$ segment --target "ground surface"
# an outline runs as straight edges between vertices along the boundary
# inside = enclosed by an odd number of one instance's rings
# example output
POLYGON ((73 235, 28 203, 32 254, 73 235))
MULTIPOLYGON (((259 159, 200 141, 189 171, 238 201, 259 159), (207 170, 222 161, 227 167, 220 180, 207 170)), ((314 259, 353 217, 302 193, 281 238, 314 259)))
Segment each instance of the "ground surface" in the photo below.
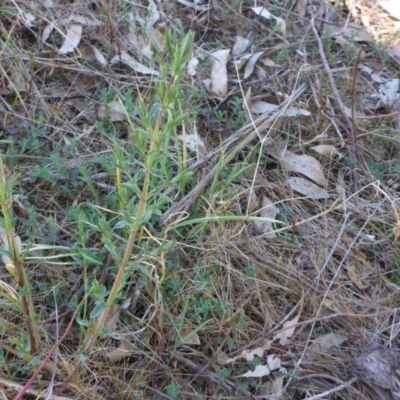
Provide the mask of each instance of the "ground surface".
POLYGON ((319 0, 251 2, 247 1, 108 1, 6 1, 0 8, 0 185, 2 262, 0 266, 0 390, 3 398, 104 399, 399 399, 397 349, 399 345, 400 256, 399 179, 400 164, 399 37, 399 20, 372 0, 335 2, 319 0))

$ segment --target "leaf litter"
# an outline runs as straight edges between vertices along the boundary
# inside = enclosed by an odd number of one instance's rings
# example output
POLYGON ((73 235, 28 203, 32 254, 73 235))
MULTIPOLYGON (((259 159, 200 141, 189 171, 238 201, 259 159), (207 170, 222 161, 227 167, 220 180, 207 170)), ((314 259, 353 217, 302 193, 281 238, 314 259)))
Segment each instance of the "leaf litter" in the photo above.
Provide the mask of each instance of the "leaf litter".
MULTIPOLYGON (((107 324, 110 336, 98 341, 94 352, 105 350, 106 361, 89 353, 88 365, 74 381, 80 397, 91 398, 94 386, 99 396, 139 397, 162 393, 172 380, 194 379, 185 389, 192 398, 209 389, 221 396, 239 396, 242 381, 248 381, 253 393, 242 398, 327 398, 335 394, 347 399, 374 398, 360 383, 352 384, 353 374, 348 365, 349 356, 360 351, 372 338, 400 348, 395 332, 398 320, 395 302, 398 291, 398 235, 396 115, 399 85, 394 67, 377 55, 370 42, 377 24, 385 29, 396 23, 378 14, 379 4, 363 0, 355 7, 331 9, 333 4, 298 1, 290 13, 272 4, 235 11, 217 0, 212 7, 196 1, 182 0, 174 3, 152 2, 120 11, 118 6, 88 14, 76 4, 66 12, 65 5, 46 2, 48 9, 26 8, 18 17, 1 15, 2 28, 19 47, 14 54, 4 46, 0 107, 13 110, 0 124, 4 137, 5 154, 16 155, 19 143, 29 146, 18 164, 6 157, 6 170, 18 172, 17 193, 30 193, 27 198, 12 198, 22 237, 33 234, 25 221, 27 207, 43 210, 43 199, 55 209, 63 230, 74 231, 58 186, 68 185, 65 176, 80 187, 78 192, 71 187, 74 202, 82 209, 97 199, 91 196, 90 179, 82 186, 75 170, 59 171, 59 182, 52 183, 42 177, 30 175, 40 158, 51 175, 61 166, 45 151, 54 142, 67 143, 72 156, 59 155, 61 164, 90 167, 89 173, 101 174, 110 188, 96 194, 100 200, 116 193, 113 178, 117 169, 136 179, 140 156, 131 172, 126 164, 109 168, 101 157, 129 137, 125 111, 119 100, 130 87, 135 112, 139 96, 151 108, 153 99, 152 82, 160 79, 160 52, 165 52, 165 25, 178 32, 175 22, 183 16, 182 30, 195 30, 199 38, 187 69, 188 75, 180 108, 192 101, 191 92, 208 85, 209 98, 204 97, 199 108, 189 110, 191 117, 189 135, 178 125, 176 141, 163 150, 178 158, 186 149, 190 158, 196 152, 195 180, 180 188, 184 193, 201 183, 204 175, 211 173, 221 144, 225 157, 246 124, 242 102, 245 95, 249 108, 248 121, 257 132, 220 172, 213 174, 213 184, 204 185, 196 206, 187 209, 186 224, 209 217, 201 242, 194 239, 198 221, 177 240, 184 250, 176 260, 167 252, 145 260, 162 271, 166 257, 166 278, 151 294, 152 279, 133 276, 127 291, 143 292, 126 310, 115 305, 107 324), (177 349, 181 354, 190 351, 190 360, 184 365, 171 355, 176 342, 165 333, 173 319, 182 312, 181 298, 191 298, 198 309, 189 309, 187 329, 180 333, 189 340, 177 349), (302 296, 302 289, 309 290, 301 324, 297 318, 287 321, 275 336, 269 333, 302 296), (330 61, 325 71, 316 43, 297 29, 300 23, 306 33, 313 15, 330 61), (32 123, 47 112, 50 118, 41 125, 39 141, 44 154, 36 154, 32 123), (231 375, 223 380, 214 371, 212 353, 221 347, 218 363, 229 368, 231 375), (291 98, 297 84, 307 82, 307 91, 283 110, 279 103, 291 98), (352 136, 365 157, 366 166, 352 164, 352 136), (328 79, 333 78, 346 105, 338 108, 328 79), (249 214, 266 218, 265 225, 242 224, 249 214), (201 305, 212 322, 198 332, 201 305), (146 388, 136 392, 133 371, 139 371, 146 388), (305 345, 307 368, 294 367, 305 345), (356 128, 353 136, 339 110, 344 110, 356 128), (345 226, 341 240, 339 233, 346 213, 351 212, 351 223, 345 226), (161 366, 166 373, 155 382, 151 373, 161 366), (223 98, 224 107, 215 114, 214 101, 223 98), (231 180, 230 168, 244 169, 231 180), (207 378, 207 386, 196 375, 200 369, 207 378), (126 336, 131 326, 139 325, 137 333, 126 336), (21 31, 16 32, 11 28, 15 18, 21 31), (303 201, 297 193, 312 199, 325 201, 303 201), (332 38, 327 37, 326 25, 331 25, 332 38), (297 75, 304 62, 311 66, 297 75), (321 378, 311 377, 325 373, 321 389, 321 378), (337 131, 343 135, 343 142, 338 142, 337 131), (267 119, 280 110, 279 118, 267 119), (251 36, 245 33, 252 23, 251 36), (251 182, 253 193, 246 195, 251 182), (354 57, 362 49, 358 63, 354 57), (30 40, 24 36, 29 28, 30 40), (347 50, 350 43, 355 54, 347 50)), ((29 265, 29 277, 34 283, 34 289, 55 283, 62 297, 81 276, 79 269, 56 271, 50 258, 45 263, 29 265)), ((151 245, 174 235, 173 225, 159 235, 156 217, 154 226, 142 232, 151 245)), ((47 299, 46 289, 34 298, 45 319, 54 301, 47 299)), ((86 248, 101 258, 102 236, 94 232, 86 248)), ((162 189, 166 204, 180 199, 169 180, 162 189)), ((4 302, 3 323, 17 312, 4 302)), ((40 236, 64 243, 68 233, 40 236)), ((398 43, 393 42, 388 50, 395 59, 398 43)), ((35 246, 35 256, 43 256, 45 251, 35 246)), ((397 387, 382 388, 396 394, 397 387)), ((67 340, 75 341, 78 329, 67 340)), ((71 346, 68 359, 76 357, 71 346)), ((11 261, 6 253, 3 262, 11 261)))

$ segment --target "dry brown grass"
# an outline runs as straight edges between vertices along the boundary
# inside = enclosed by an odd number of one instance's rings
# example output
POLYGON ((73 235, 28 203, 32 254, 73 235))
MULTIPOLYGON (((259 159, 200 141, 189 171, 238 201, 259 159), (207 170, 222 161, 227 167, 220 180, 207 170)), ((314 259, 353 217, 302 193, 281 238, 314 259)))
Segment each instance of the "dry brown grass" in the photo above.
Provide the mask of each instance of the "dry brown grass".
MULTIPOLYGON (((201 399, 376 399, 390 392, 377 394, 356 378, 350 362, 372 343, 398 348, 400 277, 398 182, 400 168, 398 112, 388 107, 367 112, 363 100, 378 88, 368 75, 354 72, 354 66, 367 65, 393 79, 399 67, 385 53, 386 45, 394 45, 392 29, 395 24, 370 0, 346 2, 348 7, 337 7, 344 20, 353 10, 352 21, 368 20, 383 45, 356 44, 363 52, 360 58, 326 39, 324 49, 343 104, 365 113, 350 127, 341 113, 309 23, 311 17, 307 9, 303 19, 297 17, 298 10, 285 1, 269 9, 286 20, 288 31, 286 38, 247 9, 253 3, 216 1, 197 13, 177 2, 157 3, 160 19, 177 32, 180 19, 186 32, 191 28, 196 31, 195 54, 205 58, 195 79, 185 78, 185 91, 196 104, 181 103, 194 117, 183 129, 198 131, 210 151, 246 123, 233 97, 219 116, 214 110, 219 101, 208 95, 202 82, 211 74, 207 55, 216 49, 232 47, 237 35, 253 34, 255 50, 265 49, 281 68, 266 67, 238 87, 236 70, 229 64, 230 89, 236 88, 236 98, 242 98, 251 85, 253 96, 263 95, 277 101, 277 91, 290 95, 298 84, 305 81, 309 87, 297 103, 312 115, 278 120, 268 132, 269 141, 260 157, 258 139, 242 149, 198 198, 187 219, 202 219, 196 224, 162 227, 155 223, 140 233, 149 247, 135 247, 135 254, 141 254, 140 265, 124 285, 119 303, 123 305, 108 328, 121 338, 98 338, 78 372, 60 396, 75 399, 139 399, 162 398, 201 399), (314 200, 295 193, 285 181, 294 172, 284 170, 268 149, 273 146, 291 146, 294 152, 308 154, 321 161, 328 183, 329 199, 314 200), (223 361, 260 346, 285 331, 284 323, 297 317, 295 329, 284 346, 275 340, 258 362, 265 365, 269 354, 277 355, 286 371, 282 380, 276 371, 258 379, 239 376, 256 366, 241 359, 225 365, 223 361), (239 219, 256 214, 265 195, 279 208, 276 238, 261 237, 252 222, 239 219), (309 148, 317 144, 331 144, 345 157, 322 157, 309 148), (333 337, 319 352, 312 343, 328 334, 342 335, 343 341, 336 347, 333 337), (198 338, 200 344, 177 345, 178 335, 198 338), (177 242, 171 251, 157 251, 157 246, 170 240, 177 242), (257 206, 249 210, 249 195, 257 206), (180 393, 173 397, 173 386, 180 387, 180 393), (354 145, 361 161, 355 162, 354 145), (325 136, 310 143, 323 132, 325 136)), ((125 50, 150 68, 159 69, 162 55, 147 59, 130 41, 128 11, 149 19, 148 2, 122 4, 114 0, 104 8, 78 0, 48 8, 38 2, 6 0, 0 15, 0 95, 0 147, 8 179, 14 171, 19 174, 15 192, 21 196, 12 204, 17 234, 26 242, 72 247, 82 234, 69 214, 74 206, 91 203, 107 209, 106 198, 115 191, 116 181, 107 168, 113 169, 115 142, 123 148, 128 141, 130 125, 125 121, 99 123, 98 107, 130 89, 151 106, 156 86, 155 80, 121 65, 101 66, 88 48, 93 45, 109 59, 125 50), (66 30, 60 20, 74 14, 96 19, 101 25, 84 27, 78 53, 62 55, 58 52, 66 30), (90 169, 85 186, 74 186, 79 165, 90 169), (46 44, 40 38, 49 23, 60 24, 46 44), (33 14, 36 23, 28 28, 20 12, 33 14)), ((15 282, 2 266, 1 275, 0 387, 4 398, 14 398, 66 329, 72 313, 63 314, 66 298, 78 288, 77 281, 101 275, 79 252, 55 264, 51 258, 61 252, 55 248, 44 255, 38 251, 26 263, 44 347, 37 360, 30 356, 25 328, 18 305, 15 282)), ((25 398, 44 397, 50 383, 55 385, 54 394, 76 365, 86 329, 76 322, 25 398)), ((102 260, 107 254, 101 234, 92 230, 86 244, 102 260)), ((184 189, 188 192, 207 171, 207 164, 184 189)), ((135 22, 136 33, 146 39, 146 25, 135 22)), ((327 4, 317 19, 317 29, 332 4, 327 4)), ((120 235, 115 242, 121 255, 125 244, 120 235)), ((85 316, 88 320, 95 301, 91 297, 85 316)), ((104 286, 109 289, 114 275, 110 274, 104 286)), ((132 120, 140 126, 139 117, 133 112, 132 120)), ((163 26, 158 29, 159 40, 164 35, 163 26)))

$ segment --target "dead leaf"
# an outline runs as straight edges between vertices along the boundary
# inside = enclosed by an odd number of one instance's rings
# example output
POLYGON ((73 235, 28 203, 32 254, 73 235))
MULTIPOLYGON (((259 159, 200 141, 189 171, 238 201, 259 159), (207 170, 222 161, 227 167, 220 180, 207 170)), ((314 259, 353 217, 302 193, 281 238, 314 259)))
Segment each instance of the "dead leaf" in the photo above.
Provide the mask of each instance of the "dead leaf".
POLYGON ((241 377, 260 377, 267 376, 273 371, 281 368, 281 362, 280 358, 275 355, 268 355, 267 361, 268 365, 257 365, 254 370, 254 371, 249 370, 249 371, 242 375, 239 376, 241 377))
POLYGON ((183 328, 180 334, 176 340, 176 344, 179 346, 186 345, 199 345, 201 344, 200 339, 196 332, 196 331, 189 327, 184 327, 186 328, 183 328))
POLYGON ((265 340, 264 345, 256 348, 252 350, 243 350, 240 355, 233 358, 228 358, 225 363, 229 363, 234 362, 239 359, 244 359, 249 362, 253 360, 256 355, 260 358, 262 358, 265 351, 270 349, 271 345, 272 342, 268 340, 265 340))
POLYGON ((148 8, 149 17, 147 20, 147 26, 153 27, 160 18, 160 14, 158 10, 157 11, 157 7, 153 0, 148 0, 149 5, 148 8))
POLYGON ((241 377, 249 377, 247 378, 254 377, 261 377, 270 375, 271 371, 267 365, 257 365, 254 370, 255 371, 248 370, 245 374, 238 376, 241 377))
POLYGON ((280 26, 280 30, 281 32, 285 37, 286 33, 286 24, 284 20, 271 14, 266 8, 261 6, 262 7, 255 7, 251 8, 256 15, 259 15, 264 18, 268 20, 273 18, 280 26))
POLYGON ((321 199, 325 199, 330 198, 329 193, 324 189, 307 180, 303 178, 297 177, 288 178, 286 182, 290 185, 293 190, 299 193, 308 197, 316 200, 321 199))
POLYGON ((77 15, 73 14, 68 17, 61 20, 62 25, 67 25, 71 23, 74 23, 86 26, 92 27, 96 27, 104 25, 104 23, 100 21, 94 19, 94 18, 81 15, 77 15))
POLYGON ((116 100, 109 103, 105 106, 106 105, 100 105, 98 109, 98 114, 99 118, 104 119, 107 115, 111 122, 122 121, 126 119, 126 117, 123 106, 121 105, 120 101, 116 100))
POLYGON ((274 230, 273 224, 273 220, 275 220, 277 213, 278 215, 279 210, 272 202, 267 196, 264 196, 262 200, 262 208, 259 212, 260 217, 270 220, 268 221, 257 221, 254 223, 257 233, 261 234, 265 237, 272 238, 276 237, 276 234, 274 230))
POLYGON ((29 28, 34 28, 36 25, 37 24, 35 16, 30 13, 22 11, 21 13, 22 17, 22 21, 25 26, 29 28))
POLYGON ((388 49, 389 56, 390 55, 399 65, 400 63, 400 46, 393 46, 388 49))
POLYGON ((273 371, 281 368, 281 360, 278 356, 271 354, 267 357, 268 368, 269 367, 271 371, 273 371))
POLYGON ((66 54, 71 52, 75 50, 75 49, 78 45, 81 39, 82 33, 82 25, 78 24, 71 24, 67 31, 67 33, 64 39, 64 42, 62 46, 59 50, 61 53, 66 54))
POLYGON ((332 311, 333 311, 337 313, 343 313, 343 310, 338 306, 336 302, 326 297, 322 304, 327 308, 332 311))
POLYGON ((216 359, 217 363, 221 365, 226 365, 224 364, 228 363, 229 358, 227 354, 225 352, 221 351, 219 351, 216 359))
POLYGON ((273 337, 272 341, 274 341, 278 339, 281 341, 279 342, 281 346, 285 346, 288 342, 288 340, 293 334, 296 328, 296 325, 300 317, 300 312, 296 317, 291 320, 287 321, 283 324, 282 329, 273 337))
POLYGON ((312 344, 308 347, 307 352, 305 355, 305 361, 310 362, 319 356, 322 355, 328 354, 329 350, 333 347, 339 347, 343 343, 348 340, 348 336, 346 334, 339 332, 333 332, 320 336, 314 340, 312 344))
POLYGON ((319 161, 312 157, 304 154, 298 155, 288 150, 284 152, 281 152, 281 156, 278 157, 283 169, 287 171, 295 172, 303 175, 315 182, 321 186, 326 187, 327 185, 327 181, 324 175, 323 168, 319 161))
POLYGON ((258 60, 265 52, 263 51, 259 52, 258 52, 251 56, 250 60, 247 62, 245 70, 243 79, 246 79, 253 73, 255 65, 258 60))
MULTIPOLYGON (((349 118, 352 118, 353 116, 352 110, 348 107, 344 105, 344 110, 346 114, 349 118)), ((365 116, 365 115, 360 112, 356 111, 355 110, 354 115, 357 118, 361 118, 365 116)))
POLYGON ((43 31, 42 36, 41 38, 43 42, 46 42, 54 28, 54 26, 51 22, 49 25, 47 25, 43 31))
POLYGON ((340 157, 338 158, 342 158, 344 157, 334 146, 330 145, 318 145, 310 148, 312 149, 318 153, 325 156, 332 157, 336 155, 340 157))
POLYGON ((400 20, 400 11, 399 4, 398 0, 379 0, 379 5, 394 18, 400 20))
POLYGON ((282 66, 277 64, 273 60, 267 57, 265 58, 260 59, 260 62, 264 65, 268 67, 273 67, 277 68, 282 66))
POLYGON ((352 262, 348 262, 346 266, 347 274, 352 282, 356 285, 357 288, 361 289, 365 289, 369 287, 369 285, 368 284, 364 284, 362 280, 359 276, 356 271, 356 267, 354 263, 352 262))
POLYGON ((215 52, 211 54, 212 59, 211 74, 211 79, 212 83, 211 87, 213 92, 218 96, 222 96, 226 95, 228 86, 228 80, 227 69, 226 65, 230 54, 230 49, 223 49, 215 52))
POLYGON ((341 36, 344 40, 350 39, 356 42, 362 41, 371 43, 373 40, 372 36, 369 34, 365 28, 355 23, 350 22, 346 25, 326 25, 324 34, 329 34, 329 37, 337 36, 337 35, 341 36))
POLYGON ((236 66, 236 67, 239 71, 248 61, 252 56, 252 55, 249 51, 249 50, 251 46, 251 40, 244 38, 240 36, 237 36, 236 39, 234 46, 232 50, 232 54, 234 57, 234 62, 236 66))
MULTIPOLYGON (((0 229, 0 241, 2 244, 3 249, 7 251, 11 249, 10 248, 7 234, 6 230, 2 229, 0 229)), ((17 235, 13 234, 14 239, 15 251, 20 255, 22 251, 22 243, 20 237, 17 235)), ((13 262, 5 253, 1 256, 4 264, 6 265, 13 262)))
POLYGON ((113 304, 115 305, 111 305, 108 314, 107 313, 106 329, 111 332, 115 332, 116 326, 119 320, 119 318, 121 307, 119 304, 113 304))
POLYGON ((205 6, 190 2, 191 1, 185 0, 178 0, 178 4, 179 3, 187 7, 190 7, 195 9, 195 11, 206 11, 210 8, 206 6, 205 6))
POLYGON ((189 76, 194 77, 197 73, 197 67, 199 63, 199 59, 193 56, 190 59, 187 66, 187 71, 189 76))
POLYGON ((194 134, 187 134, 183 135, 183 134, 178 136, 178 137, 186 146, 189 150, 196 153, 197 154, 203 154, 207 151, 204 143, 199 136, 200 135, 194 134))
POLYGON ((249 112, 249 108, 251 108, 251 85, 249 85, 244 98, 243 101, 242 107, 244 111, 245 115, 246 121, 252 121, 253 119, 251 112, 250 110, 249 112))
POLYGON ((111 349, 106 351, 107 358, 111 361, 116 362, 121 360, 129 356, 137 350, 136 346, 135 346, 127 339, 123 337, 121 337, 119 345, 119 346, 120 347, 111 349))
MULTIPOLYGON (((380 85, 379 90, 381 95, 381 99, 382 101, 386 106, 393 107, 398 103, 400 96, 398 92, 399 88, 399 83, 400 81, 397 77, 396 79, 392 79, 385 82, 380 85)), ((399 107, 399 104, 396 106, 399 107)))
POLYGON ((235 44, 234 45, 232 51, 232 55, 234 56, 238 56, 242 54, 250 48, 251 42, 249 39, 241 37, 242 36, 236 36, 235 44))
POLYGON ((307 4, 308 0, 298 0, 295 9, 298 14, 302 17, 304 17, 306 13, 307 4))
POLYGON ((283 368, 282 367, 280 371, 282 376, 277 376, 275 380, 273 381, 271 386, 267 397, 264 398, 267 400, 281 400, 283 399, 284 389, 283 384, 286 372, 287 371, 283 368))
POLYGON ((375 72, 369 67, 365 65, 361 65, 359 68, 363 71, 367 73, 371 78, 374 82, 379 83, 384 83, 388 81, 388 78, 385 77, 375 72))
MULTIPOLYGON (((253 113, 258 114, 262 114, 273 111, 279 107, 279 105, 277 105, 269 103, 262 101, 257 101, 251 104, 250 111, 253 113)), ((287 108, 283 111, 282 115, 290 117, 301 115, 303 115, 308 116, 312 114, 309 111, 292 106, 287 108)))
POLYGON ((111 63, 113 65, 121 62, 127 65, 137 72, 150 75, 158 76, 161 74, 157 71, 149 68, 139 62, 135 60, 128 54, 124 51, 123 52, 122 50, 120 55, 118 54, 112 58, 111 63))
POLYGON ((80 46, 78 49, 79 52, 81 57, 85 60, 89 62, 99 61, 98 62, 103 66, 107 65, 107 62, 105 58, 101 52, 94 46, 80 46))
MULTIPOLYGON (((249 214, 253 214, 258 207, 259 205, 259 200, 257 196, 255 189, 251 190, 249 196, 248 195, 247 211, 249 214)), ((245 193, 248 194, 248 192, 245 193)))

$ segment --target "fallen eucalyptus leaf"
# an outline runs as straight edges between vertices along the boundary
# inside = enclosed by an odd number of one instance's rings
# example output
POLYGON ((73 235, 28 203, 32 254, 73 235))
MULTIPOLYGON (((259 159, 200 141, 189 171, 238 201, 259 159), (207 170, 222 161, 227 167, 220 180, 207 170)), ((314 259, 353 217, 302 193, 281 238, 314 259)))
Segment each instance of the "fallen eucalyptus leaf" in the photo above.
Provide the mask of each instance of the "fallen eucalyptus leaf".
POLYGON ((297 177, 291 177, 285 182, 289 183, 293 190, 301 194, 316 200, 321 199, 326 199, 330 197, 329 193, 324 189, 307 180, 303 178, 297 177))

